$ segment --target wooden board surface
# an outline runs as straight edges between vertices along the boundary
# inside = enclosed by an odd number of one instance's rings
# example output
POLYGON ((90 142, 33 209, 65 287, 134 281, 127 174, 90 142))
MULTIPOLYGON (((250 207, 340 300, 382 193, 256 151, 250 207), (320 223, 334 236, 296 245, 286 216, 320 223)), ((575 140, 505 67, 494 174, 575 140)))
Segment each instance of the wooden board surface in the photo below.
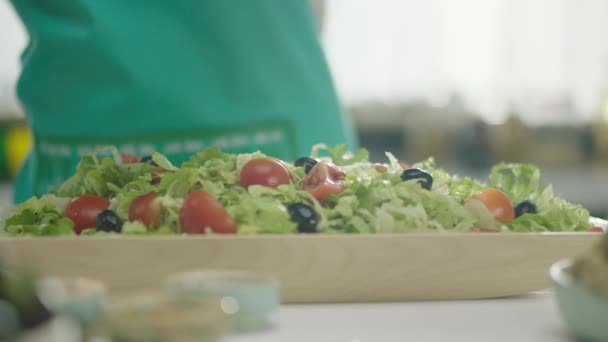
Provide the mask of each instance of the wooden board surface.
POLYGON ((331 235, 327 236, 219 236, 197 237, 193 236, 84 238, 0 238, 0 250, 9 254, 9 261, 32 266, 44 274, 66 276, 85 276, 102 280, 114 291, 138 291, 161 286, 163 279, 171 273, 197 269, 218 269, 249 270, 278 278, 282 287, 283 301, 287 303, 302 302, 308 303, 337 302, 468 299, 510 296, 550 287, 548 269, 550 264, 562 258, 575 256, 586 248, 598 235, 589 233, 519 234, 482 233, 476 234, 331 235))

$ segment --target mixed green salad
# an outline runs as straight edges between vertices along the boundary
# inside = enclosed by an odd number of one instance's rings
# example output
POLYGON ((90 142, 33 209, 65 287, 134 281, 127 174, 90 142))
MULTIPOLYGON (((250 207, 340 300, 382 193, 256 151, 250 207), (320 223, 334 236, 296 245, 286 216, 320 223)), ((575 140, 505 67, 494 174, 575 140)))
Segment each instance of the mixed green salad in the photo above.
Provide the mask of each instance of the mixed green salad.
POLYGON ((13 235, 85 235, 118 233, 129 234, 214 234, 367 233, 446 232, 530 232, 599 230, 589 223, 589 212, 582 207, 555 196, 551 186, 543 185, 538 167, 525 164, 498 164, 493 167, 486 181, 482 182, 469 178, 454 176, 439 168, 432 158, 408 166, 388 152, 386 164, 370 163, 366 149, 349 154, 343 144, 332 148, 321 144, 313 147, 311 155, 289 163, 257 152, 249 154, 228 154, 213 146, 201 151, 178 167, 158 152, 144 158, 121 154, 112 148, 84 156, 78 166, 75 174, 55 191, 39 198, 32 198, 16 207, 4 223, 3 232, 13 235))

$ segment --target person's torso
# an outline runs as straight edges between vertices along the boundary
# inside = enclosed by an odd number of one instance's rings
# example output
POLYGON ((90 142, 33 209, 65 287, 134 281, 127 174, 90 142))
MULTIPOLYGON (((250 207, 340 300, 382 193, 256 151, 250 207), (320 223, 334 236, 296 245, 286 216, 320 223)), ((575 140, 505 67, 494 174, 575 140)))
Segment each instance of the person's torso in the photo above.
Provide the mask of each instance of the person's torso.
POLYGON ((12 1, 30 33, 31 42, 23 55, 23 70, 18 85, 18 94, 29 117, 35 138, 37 164, 44 163, 52 166, 46 175, 36 174, 38 178, 46 178, 37 189, 37 194, 73 171, 74 164, 82 154, 98 146, 112 144, 129 153, 146 154, 154 150, 167 154, 177 163, 206 146, 215 145, 232 152, 260 150, 284 159, 293 159, 308 152, 312 144, 322 142, 332 145, 345 142, 352 146, 354 138, 341 112, 317 37, 306 1, 259 0, 253 1, 191 1, 187 0, 165 1, 45 1, 12 1))

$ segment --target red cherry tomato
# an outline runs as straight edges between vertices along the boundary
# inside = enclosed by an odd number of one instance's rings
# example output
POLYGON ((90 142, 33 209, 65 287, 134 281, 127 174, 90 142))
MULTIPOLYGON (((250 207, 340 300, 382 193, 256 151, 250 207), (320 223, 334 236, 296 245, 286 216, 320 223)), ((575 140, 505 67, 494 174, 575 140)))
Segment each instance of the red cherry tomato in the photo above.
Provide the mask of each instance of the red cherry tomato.
POLYGON ((201 190, 194 190, 188 194, 184 201, 183 205, 180 211, 180 222, 183 232, 190 234, 204 234, 207 227, 216 233, 225 234, 231 234, 236 233, 236 225, 222 204, 205 191, 201 190))
POLYGON ((380 173, 384 173, 388 171, 388 167, 386 165, 380 164, 375 164, 374 167, 376 171, 380 173))
POLYGON ((470 229, 469 227, 469 232, 484 233, 498 233, 499 231, 495 229, 483 228, 475 227, 471 227, 470 229))
POLYGON ((587 232, 596 232, 603 233, 604 231, 605 230, 600 227, 592 227, 585 230, 587 232))
POLYGON ((140 221, 146 226, 148 230, 157 228, 160 226, 161 216, 161 208, 159 203, 155 201, 157 197, 156 193, 152 192, 138 197, 133 200, 129 209, 129 213, 128 217, 129 221, 140 221))
POLYGON ((497 220, 503 223, 507 223, 511 221, 515 218, 515 214, 513 206, 507 195, 501 190, 494 188, 487 188, 480 191, 480 193, 471 198, 481 201, 494 217, 497 220))
POLYGON ((399 164, 403 170, 406 170, 410 168, 410 167, 407 163, 403 162, 399 162, 399 164))
POLYGON ((335 181, 340 181, 345 179, 346 178, 346 174, 344 171, 334 164, 329 162, 325 162, 329 175, 330 178, 335 181))
POLYGON ((141 159, 140 157, 135 155, 124 153, 122 154, 121 155, 121 159, 123 163, 131 164, 132 163, 139 163, 141 159))
POLYGON ((325 161, 320 161, 308 173, 302 184, 302 189, 310 193, 318 200, 323 200, 328 194, 341 194, 346 188, 342 181, 345 179, 346 175, 343 171, 333 164, 325 161))
POLYGON ((74 230, 76 234, 80 234, 86 228, 96 228, 96 216, 102 211, 109 207, 109 201, 105 198, 94 195, 82 195, 71 200, 67 206, 64 213, 65 216, 75 223, 74 230))
POLYGON ((154 176, 153 176, 151 180, 151 184, 155 185, 159 183, 161 183, 160 182, 162 178, 158 175, 161 173, 167 172, 167 170, 161 167, 157 166, 158 167, 154 167, 153 172, 152 170, 154 176))
POLYGON ((240 173, 240 183, 243 187, 247 187, 251 185, 260 185, 268 187, 276 187, 283 184, 289 184, 292 179, 289 171, 283 162, 275 158, 265 157, 251 160, 244 165, 240 173))

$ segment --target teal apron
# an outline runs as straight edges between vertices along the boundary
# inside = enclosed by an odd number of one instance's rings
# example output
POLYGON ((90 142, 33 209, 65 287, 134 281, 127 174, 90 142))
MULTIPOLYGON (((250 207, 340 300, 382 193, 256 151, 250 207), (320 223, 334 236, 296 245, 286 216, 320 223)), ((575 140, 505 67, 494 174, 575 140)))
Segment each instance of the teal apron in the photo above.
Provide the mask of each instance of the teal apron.
POLYGON ((157 151, 165 154, 176 164, 205 147, 216 144, 228 152, 247 152, 257 150, 288 160, 309 154, 311 145, 321 142, 331 145, 345 143, 355 149, 355 139, 350 123, 341 111, 319 43, 308 2, 303 0, 170 0, 10 0, 29 32, 30 42, 22 56, 23 68, 17 87, 17 93, 29 119, 34 135, 34 147, 16 181, 15 202, 20 202, 34 195, 41 195, 55 188, 73 172, 80 156, 100 146, 115 145, 123 152, 144 155, 157 151))

